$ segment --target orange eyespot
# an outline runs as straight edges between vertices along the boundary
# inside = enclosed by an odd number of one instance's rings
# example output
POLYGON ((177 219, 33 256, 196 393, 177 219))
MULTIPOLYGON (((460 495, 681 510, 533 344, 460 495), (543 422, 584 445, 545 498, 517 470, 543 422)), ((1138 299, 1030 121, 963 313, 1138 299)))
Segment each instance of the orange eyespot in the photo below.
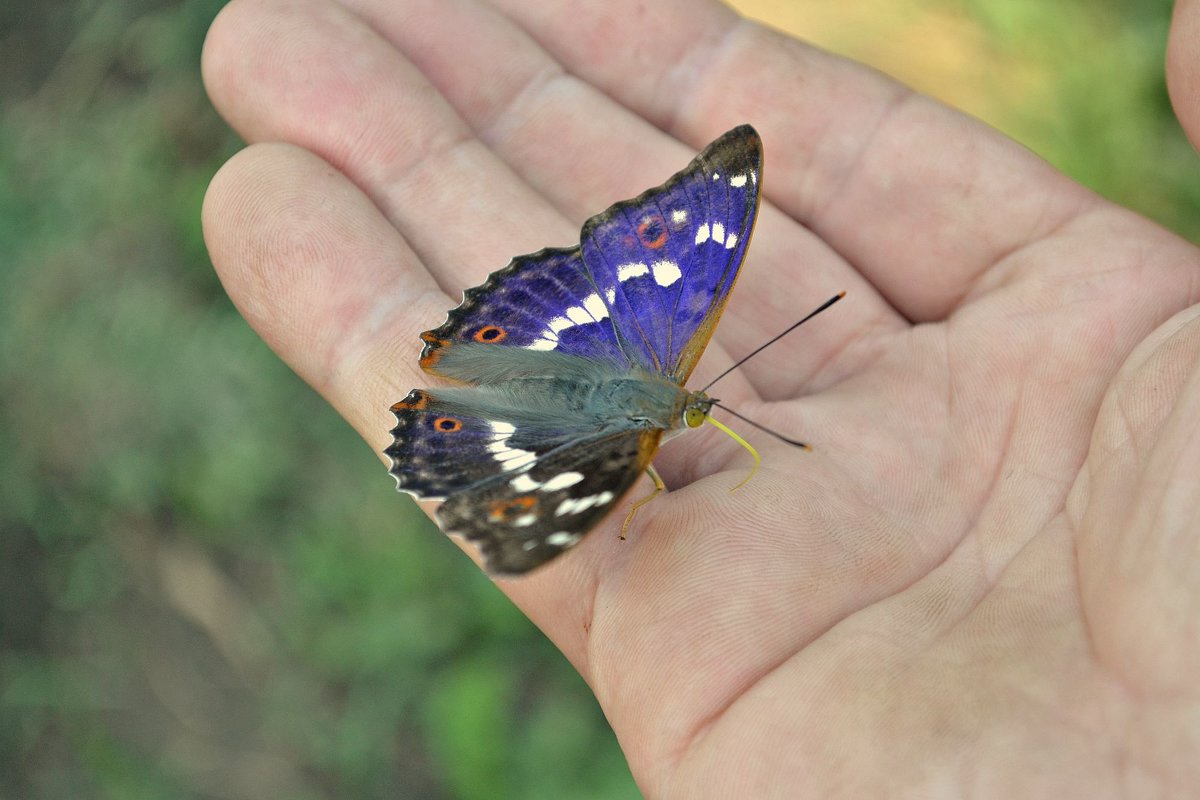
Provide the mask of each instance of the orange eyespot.
POLYGON ((439 431, 449 433, 457 432, 462 429, 463 425, 462 421, 452 417, 445 416, 436 418, 433 422, 433 427, 439 431))
POLYGON ((489 508, 489 521, 494 522, 505 522, 531 510, 536 506, 537 500, 533 495, 525 495, 519 497, 495 501, 489 508))
POLYGON ((503 341, 507 336, 507 330, 497 326, 489 325, 481 328, 473 334, 473 338, 476 342, 485 343, 497 343, 503 341))
POLYGON ((664 246, 667 240, 667 230, 664 221, 660 215, 656 214, 645 218, 638 224, 636 231, 639 239, 644 246, 651 249, 658 249, 664 246))

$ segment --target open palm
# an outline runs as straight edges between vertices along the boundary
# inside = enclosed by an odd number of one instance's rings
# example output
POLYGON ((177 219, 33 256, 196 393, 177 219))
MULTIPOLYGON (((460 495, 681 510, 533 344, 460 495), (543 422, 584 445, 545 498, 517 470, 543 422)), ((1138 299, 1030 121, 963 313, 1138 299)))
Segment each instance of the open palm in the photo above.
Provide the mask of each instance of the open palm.
POLYGON ((995 132, 869 71, 739 20, 724 7, 696 2, 611 3, 235 0, 215 23, 205 50, 205 76, 216 106, 251 144, 216 176, 205 204, 206 235, 223 282, 252 325, 380 451, 389 440, 390 404, 429 380, 416 368, 416 332, 437 325, 462 292, 515 254, 574 242, 586 216, 664 180, 715 134, 744 121, 756 125, 766 144, 763 211, 737 290, 693 381, 694 387, 840 289, 848 299, 720 384, 725 404, 815 444, 810 454, 758 437, 765 467, 743 490, 729 492, 750 466, 743 450, 709 429, 670 442, 655 462, 673 491, 641 510, 627 541, 618 541, 619 513, 558 562, 503 588, 569 656, 599 696, 643 789, 652 796, 738 797, 925 792, 928 796, 1181 793, 1200 779, 1200 435, 1199 255, 1188 243, 1079 187, 995 132))

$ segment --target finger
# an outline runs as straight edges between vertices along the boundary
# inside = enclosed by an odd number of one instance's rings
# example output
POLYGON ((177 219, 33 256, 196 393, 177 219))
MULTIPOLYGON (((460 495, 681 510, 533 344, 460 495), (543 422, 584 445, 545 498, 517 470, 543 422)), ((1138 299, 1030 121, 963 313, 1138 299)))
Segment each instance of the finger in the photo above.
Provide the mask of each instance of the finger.
MULTIPOLYGON (((387 432, 395 422, 388 405, 425 381, 419 377, 410 334, 423 320, 444 312, 445 297, 393 227, 347 178, 305 150, 280 143, 249 146, 216 174, 206 195, 203 212, 205 235, 211 257, 231 298, 259 334, 303 378, 316 388, 351 424, 378 454, 390 439, 387 432)), ((510 582, 503 588, 553 638, 582 672, 587 669, 582 620, 600 564, 613 560, 616 540, 593 537, 572 558, 560 560, 528 580, 510 582)), ((391 485, 381 469, 380 486, 391 485)))
MULTIPOLYGON (((618 199, 633 196, 682 167, 695 152, 592 87, 576 79, 510 21, 480 3, 409 0, 397 14, 397 4, 380 0, 352 0, 351 6, 411 59, 482 138, 513 166, 515 171, 577 224, 618 199)), ((778 344, 770 357, 747 365, 745 374, 764 398, 790 397, 812 380, 813 373, 867 326, 896 325, 899 321, 859 275, 817 238, 764 203, 748 262, 716 337, 732 353, 748 353, 840 289, 850 291, 854 312, 830 315, 804 333, 778 344)), ((765 185, 788 180, 771 162, 785 148, 768 141, 765 185)), ((696 375, 697 385, 726 365, 710 355, 696 375)))
MULTIPOLYGON (((416 69, 351 13, 336 5, 316 0, 287 3, 270 0, 236 0, 224 9, 211 28, 203 59, 205 81, 216 107, 248 141, 287 141, 310 150, 345 173, 379 207, 452 299, 516 253, 534 251, 549 242, 568 243, 578 231, 516 176, 477 139, 416 69)), ((415 327, 410 335, 440 321, 440 315, 415 327)))
MULTIPOLYGON (((339 151, 338 141, 356 138, 330 119, 326 135, 279 111, 271 90, 292 91, 291 97, 317 119, 324 100, 336 106, 333 89, 322 95, 319 76, 292 84, 272 72, 287 71, 288 58, 271 67, 275 54, 288 52, 301 63, 319 47, 285 25, 270 4, 238 3, 210 37, 205 66, 214 95, 248 138, 291 138, 342 159, 340 171, 302 148, 279 144, 254 144, 224 167, 211 184, 204 210, 206 237, 215 266, 234 301, 271 346, 342 413, 377 452, 381 449, 394 422, 387 408, 413 386, 427 382, 416 373, 414 332, 444 317, 448 301, 405 236, 397 233, 424 211, 395 203, 396 227, 377 198, 386 196, 386 179, 377 184, 368 146, 339 151), (253 64, 268 64, 256 80, 241 73, 253 64), (243 46, 259 47, 262 58, 240 51, 243 46), (364 185, 374 190, 371 197, 359 190, 364 185)), ((574 554, 527 579, 507 585, 504 590, 557 641, 569 658, 586 673, 583 627, 587 602, 602 565, 611 562, 621 548, 614 537, 592 537, 574 554)), ((446 259, 455 245, 438 250, 436 238, 429 249, 446 259)), ((333 69, 335 81, 356 77, 333 69)), ((492 194, 490 201, 508 209, 503 197, 492 194)), ((470 238, 474 230, 459 226, 460 238, 470 238)), ((339 27, 326 19, 323 36, 339 27)), ((453 172, 458 166, 450 161, 442 171, 453 172)), ((300 16, 312 5, 293 7, 300 16)))
POLYGON ((421 318, 440 309, 446 300, 403 239, 362 193, 341 174, 305 150, 282 144, 265 144, 249 147, 229 161, 211 181, 202 212, 206 241, 214 265, 234 304, 273 350, 337 409, 378 453, 387 442, 392 420, 387 408, 418 380, 411 333, 421 318))
POLYGON ((1167 52, 1167 83, 1171 99, 1180 122, 1195 147, 1200 147, 1200 3, 1195 0, 1177 0, 1172 21, 1167 52))
MULTIPOLYGON (((348 12, 316 2, 287 4, 241 0, 229 5, 214 25, 205 49, 205 77, 216 104, 250 141, 283 139, 307 148, 333 163, 365 191, 399 231, 418 262, 428 268, 448 294, 445 308, 414 324, 403 340, 412 342, 416 332, 436 325, 464 287, 475 285, 514 254, 578 240, 578 230, 470 134, 456 114, 401 55, 348 12), (452 143, 442 149, 396 148, 395 142, 440 140, 452 143), (345 52, 356 52, 356 59, 345 60, 345 52)), ((773 373, 794 377, 801 370, 786 370, 773 373)), ((719 348, 713 348, 716 365, 721 363, 719 348)))
POLYGON ((1200 658, 1200 554, 1200 486, 1194 477, 1200 473, 1200 441, 1195 424, 1200 406, 1200 309, 1194 306, 1163 324, 1127 361, 1100 410, 1082 479, 1074 488, 1068 507, 1077 533, 1080 581, 1090 636, 1098 658, 1126 684, 1157 697, 1176 697, 1195 689, 1195 665, 1200 658))
POLYGON ((911 92, 872 70, 822 52, 755 24, 741 21, 719 3, 672 0, 648 5, 631 0, 585 5, 564 1, 494 0, 566 68, 685 141, 704 141, 732 120, 753 120, 767 142, 779 142, 772 167, 791 179, 767 184, 767 198, 809 227, 860 270, 906 316, 916 322, 942 318, 970 293, 983 274, 1012 252, 1047 235, 1099 200, 1022 148, 979 122, 911 92), (637 59, 604 57, 616 50, 638 54, 637 59))

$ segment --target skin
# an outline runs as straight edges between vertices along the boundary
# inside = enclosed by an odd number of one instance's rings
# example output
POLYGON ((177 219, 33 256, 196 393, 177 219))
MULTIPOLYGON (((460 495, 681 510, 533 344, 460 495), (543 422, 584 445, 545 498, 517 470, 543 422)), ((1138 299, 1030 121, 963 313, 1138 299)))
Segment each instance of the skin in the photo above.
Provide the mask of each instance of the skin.
MULTIPOLYGON (((204 51, 204 76, 216 107, 250 144, 214 177, 203 212, 212 258, 232 298, 262 337, 379 451, 389 442, 390 403, 433 381, 417 370, 418 332, 440 323, 461 292, 518 253, 574 242, 585 217, 663 180, 724 129, 750 120, 766 141, 763 213, 734 297, 691 383, 693 388, 841 288, 846 300, 718 385, 722 402, 816 446, 809 454, 755 435, 765 466, 744 489, 729 491, 749 467, 745 451, 707 426, 669 443, 654 462, 673 490, 641 510, 623 543, 616 513, 567 556, 503 590, 554 640, 594 689, 648 797, 890 796, 1058 797, 1191 796, 1200 782, 1200 342, 1200 256, 1191 244, 1075 184, 994 131, 864 68, 737 19, 727 8, 691 0, 636 2, 365 0, 234 0, 215 21, 204 51)), ((1200 139, 1200 16, 1196 2, 1178 3, 1167 74, 1182 125, 1200 139)))

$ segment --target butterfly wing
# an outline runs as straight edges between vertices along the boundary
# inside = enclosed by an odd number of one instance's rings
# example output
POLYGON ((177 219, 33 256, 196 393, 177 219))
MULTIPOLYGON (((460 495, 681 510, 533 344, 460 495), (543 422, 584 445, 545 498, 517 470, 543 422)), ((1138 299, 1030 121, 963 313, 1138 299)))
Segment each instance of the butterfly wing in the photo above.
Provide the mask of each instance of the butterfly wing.
POLYGON ((753 128, 745 124, 721 136, 667 182, 631 200, 620 202, 585 222, 579 246, 519 256, 479 286, 469 289, 443 325, 420 335, 425 344, 420 363, 427 371, 462 380, 471 377, 439 371, 438 363, 448 348, 463 342, 563 353, 666 374, 682 385, 699 358, 729 297, 752 231, 758 207, 762 154, 761 140, 753 128))
POLYGON ((563 445, 596 433, 594 428, 590 430, 562 421, 545 422, 489 400, 476 389, 451 388, 440 390, 414 390, 403 400, 391 406, 398 422, 392 430, 393 442, 384 452, 392 459, 391 473, 397 482, 397 488, 420 499, 441 500, 463 489, 501 474, 517 474, 527 469, 541 456, 563 445))
POLYGON ((458 534, 479 545, 488 572, 494 575, 520 575, 546 562, 578 543, 584 535, 615 507, 651 461, 663 432, 658 429, 628 429, 580 440, 561 447, 536 460, 528 470, 515 474, 499 475, 450 496, 437 510, 437 519, 445 532, 458 534))
POLYGON ((583 260, 601 293, 612 298, 608 314, 617 329, 627 331, 636 361, 683 384, 703 351, 723 310, 745 254, 757 214, 762 163, 762 142, 753 128, 745 124, 722 135, 697 156, 688 167, 663 184, 631 200, 618 203, 585 223, 580 240, 583 260))
POLYGON ((613 407, 611 418, 583 420, 571 413, 572 386, 596 385, 596 378, 616 375, 636 383, 639 370, 657 372, 682 385, 706 346, 735 281, 757 214, 762 155, 760 138, 750 126, 742 126, 724 134, 663 185, 609 208, 583 225, 580 245, 521 256, 468 292, 440 327, 423 333, 422 368, 476 387, 414 392, 393 407, 398 421, 388 453, 399 489, 427 499, 445 499, 436 515, 443 528, 479 544, 490 572, 521 575, 572 546, 616 504, 650 462, 665 431, 613 407), (493 399, 516 379, 541 381, 517 403, 500 404, 493 399))
POLYGON ((416 389, 392 408, 397 418, 393 443, 385 451, 392 459, 391 473, 400 489, 423 499, 446 499, 436 514, 445 532, 461 534, 480 546, 489 573, 519 575, 541 564, 577 543, 583 535, 611 510, 648 465, 662 435, 661 430, 641 428, 612 429, 602 432, 555 422, 548 425, 516 411, 489 407, 475 389, 450 389, 435 393, 416 389))
POLYGON ((506 267, 491 274, 483 284, 467 290, 461 304, 449 312, 447 319, 440 327, 420 334, 425 344, 419 364, 429 372, 454 378, 461 376, 440 371, 438 364, 450 347, 464 343, 539 351, 552 351, 625 365, 630 364, 619 334, 609 318, 609 300, 601 296, 585 269, 577 246, 572 248, 548 248, 536 253, 516 257, 506 267))

